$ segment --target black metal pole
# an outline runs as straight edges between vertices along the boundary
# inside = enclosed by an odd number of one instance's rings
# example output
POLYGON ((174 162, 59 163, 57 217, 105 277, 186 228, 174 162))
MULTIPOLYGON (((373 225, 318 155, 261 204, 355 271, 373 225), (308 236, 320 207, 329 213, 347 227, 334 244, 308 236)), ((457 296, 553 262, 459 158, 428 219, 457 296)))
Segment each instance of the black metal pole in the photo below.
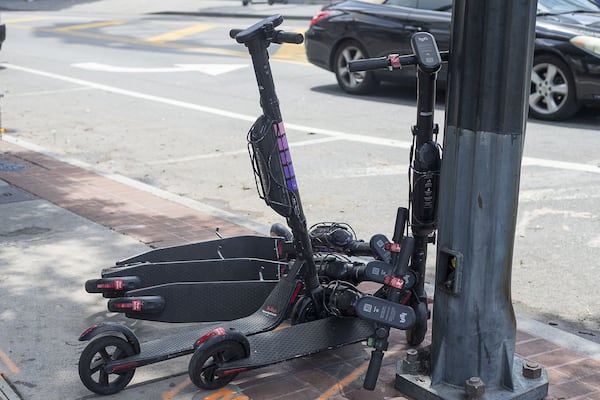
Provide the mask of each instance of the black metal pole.
POLYGON ((534 378, 522 372, 524 361, 514 357, 516 334, 516 322, 511 301, 511 276, 519 187, 535 29, 535 0, 454 0, 444 149, 441 172, 436 283, 430 356, 431 372, 425 382, 401 370, 397 374, 396 388, 418 399, 450 399, 481 398, 485 391, 485 399, 542 399, 547 393, 547 376, 543 370, 534 378))

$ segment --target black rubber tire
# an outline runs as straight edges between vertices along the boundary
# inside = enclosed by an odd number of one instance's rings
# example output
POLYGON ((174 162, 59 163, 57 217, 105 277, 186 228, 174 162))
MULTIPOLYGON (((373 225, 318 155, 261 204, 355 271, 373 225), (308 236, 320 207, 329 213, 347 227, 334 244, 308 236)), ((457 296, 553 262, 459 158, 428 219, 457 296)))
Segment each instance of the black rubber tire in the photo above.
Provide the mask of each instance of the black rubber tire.
POLYGON ((369 57, 363 46, 355 40, 348 40, 340 44, 334 56, 333 65, 333 69, 339 86, 346 92, 352 94, 365 94, 372 93, 378 87, 379 83, 375 77, 374 73, 370 71, 364 72, 349 72, 347 68, 348 62, 369 57))
POLYGON ((250 0, 242 0, 242 2, 243 6, 247 6, 248 5, 250 0))
POLYGON ((99 369, 108 362, 135 355, 134 347, 128 342, 120 337, 114 336, 103 336, 93 340, 87 345, 80 356, 78 368, 81 381, 88 389, 95 393, 102 395, 109 395, 117 393, 127 386, 135 374, 135 369, 130 369, 114 374, 106 374, 99 369), (113 375, 117 378, 111 381, 111 375, 113 375), (97 374, 97 379, 93 378, 97 374))
POLYGON ((405 331, 406 338, 408 345, 413 346, 417 346, 422 343, 425 338, 427 332, 428 326, 428 311, 427 307, 426 300, 424 300, 414 305, 414 308, 416 320, 414 325, 410 328, 405 331))
POLYGON ((193 354, 188 367, 188 373, 191 380, 197 387, 208 390, 212 390, 224 387, 238 375, 237 373, 227 375, 223 377, 219 377, 214 375, 217 364, 229 361, 237 360, 245 357, 245 352, 243 346, 238 342, 231 340, 216 343, 216 344, 207 348, 200 348, 193 354))
POLYGON ((313 301, 310 296, 305 295, 295 302, 290 319, 291 324, 294 325, 312 321, 319 319, 315 311, 313 301))
POLYGON ((280 223, 275 223, 271 225, 270 232, 270 236, 277 237, 281 237, 285 239, 287 241, 292 241, 293 239, 293 235, 292 233, 287 227, 280 223))
POLYGON ((552 55, 545 54, 534 57, 531 79, 531 84, 529 100, 529 115, 534 118, 544 120, 564 120, 574 115, 579 110, 580 106, 577 102, 575 83, 570 69, 564 61, 557 57, 552 55))

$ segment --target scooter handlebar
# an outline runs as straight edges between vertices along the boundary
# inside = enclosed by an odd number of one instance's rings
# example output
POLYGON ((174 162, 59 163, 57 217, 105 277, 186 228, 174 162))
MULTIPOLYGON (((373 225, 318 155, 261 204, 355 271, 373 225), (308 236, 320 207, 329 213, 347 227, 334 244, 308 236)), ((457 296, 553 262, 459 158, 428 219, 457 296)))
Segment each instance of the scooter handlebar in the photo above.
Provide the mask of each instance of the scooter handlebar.
POLYGON ((350 72, 364 71, 388 68, 400 68, 405 65, 414 65, 416 62, 416 58, 414 55, 402 56, 395 54, 391 54, 383 57, 357 60, 349 62, 348 67, 350 72))
POLYGON ((293 32, 277 31, 274 36, 274 37, 271 41, 275 43, 280 43, 278 44, 284 43, 299 44, 303 43, 304 39, 303 35, 299 33, 293 32))
MULTIPOLYGON (((415 65, 419 62, 415 55, 405 55, 401 56, 397 54, 391 54, 387 56, 376 58, 372 58, 350 61, 348 64, 348 70, 351 72, 365 71, 381 69, 399 69, 404 66, 415 65)), ((449 57, 449 51, 444 51, 439 53, 442 61, 447 62, 449 57)))
MULTIPOLYGON (((288 32, 279 30, 275 32, 272 38, 268 39, 270 42, 279 44, 284 43, 299 44, 303 43, 304 39, 303 35, 299 33, 292 32, 288 32)), ((238 35, 245 30, 239 29, 232 29, 229 33, 230 37, 237 40, 239 43, 238 35)))

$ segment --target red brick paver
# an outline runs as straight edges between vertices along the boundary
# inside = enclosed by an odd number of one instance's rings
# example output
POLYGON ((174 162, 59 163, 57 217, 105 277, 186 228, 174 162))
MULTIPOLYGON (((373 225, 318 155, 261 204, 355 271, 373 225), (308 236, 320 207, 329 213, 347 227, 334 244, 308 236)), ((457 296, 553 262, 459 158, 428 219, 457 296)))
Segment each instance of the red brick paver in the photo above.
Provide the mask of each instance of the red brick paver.
POLYGON ((100 175, 35 152, 30 151, 3 140, 1 144, 3 161, 25 167, 17 170, 0 171, 0 178, 39 197, 92 221, 132 237, 153 247, 163 247, 217 238, 215 231, 216 227, 225 236, 255 233, 245 228, 135 188, 100 175))

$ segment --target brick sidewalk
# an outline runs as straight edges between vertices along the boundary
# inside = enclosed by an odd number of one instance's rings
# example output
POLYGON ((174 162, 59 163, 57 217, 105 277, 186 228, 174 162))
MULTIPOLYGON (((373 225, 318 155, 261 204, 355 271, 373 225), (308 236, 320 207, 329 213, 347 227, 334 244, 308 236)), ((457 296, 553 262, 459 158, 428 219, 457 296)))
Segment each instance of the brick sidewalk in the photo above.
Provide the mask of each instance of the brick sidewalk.
POLYGON ((24 149, 2 140, 1 147, 3 151, 2 160, 22 168, 10 171, 0 170, 0 178, 45 200, 94 222, 134 238, 152 247, 163 247, 198 241, 217 239, 216 228, 225 236, 233 236, 252 233, 250 230, 146 192, 44 155, 24 149))
MULTIPOLYGON (((162 247, 198 241, 215 239, 215 227, 225 236, 255 233, 249 229, 160 197, 152 193, 135 188, 100 175, 5 141, 0 141, 0 164, 12 168, 0 168, 0 179, 87 219, 134 238, 153 247, 162 247)), ((558 345, 551 341, 519 330, 517 334, 516 355, 528 360, 540 363, 547 371, 550 383, 549 395, 557 399, 600 400, 600 361, 558 345)), ((275 379, 263 379, 250 385, 239 384, 244 393, 252 398, 268 398, 277 392, 291 392, 290 385, 304 385, 305 389, 293 394, 305 398, 315 398, 329 390, 333 390, 329 398, 343 399, 380 398, 401 398, 392 383, 395 375, 394 365, 406 349, 403 332, 394 332, 390 343, 397 343, 386 359, 380 382, 375 393, 361 390, 362 380, 358 374, 352 382, 346 382, 337 389, 331 373, 327 375, 311 372, 316 367, 309 362, 295 361, 267 369, 272 371, 300 367, 301 373, 294 373, 294 381, 275 379)), ((343 364, 345 368, 338 368, 333 375, 339 382, 348 378, 351 369, 360 371, 366 364, 365 352, 357 349, 356 345, 330 352, 330 357, 338 360, 338 367, 343 364)), ((429 335, 424 344, 429 344, 429 335)))

